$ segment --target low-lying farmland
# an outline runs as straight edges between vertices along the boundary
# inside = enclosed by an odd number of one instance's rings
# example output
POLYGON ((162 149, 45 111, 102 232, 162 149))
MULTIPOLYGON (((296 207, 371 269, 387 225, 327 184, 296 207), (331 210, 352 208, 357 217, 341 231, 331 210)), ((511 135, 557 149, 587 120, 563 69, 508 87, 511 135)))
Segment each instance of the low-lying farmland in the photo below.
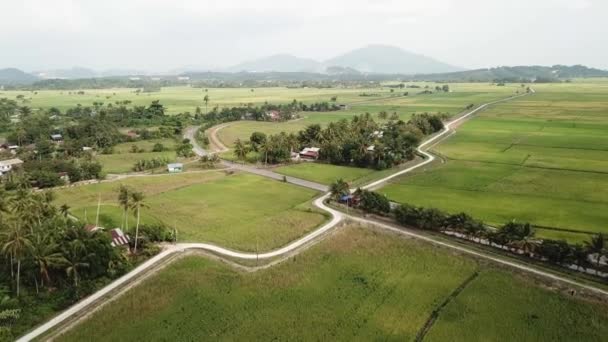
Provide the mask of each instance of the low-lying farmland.
MULTIPOLYGON (((232 147, 236 139, 247 140, 253 132, 259 131, 268 134, 274 134, 282 132, 294 133, 311 124, 319 124, 323 125, 342 119, 349 119, 353 116, 368 112, 375 115, 383 110, 390 114, 397 113, 401 119, 408 120, 412 114, 425 112, 434 113, 440 112, 454 115, 460 113, 468 104, 479 104, 513 95, 517 91, 521 91, 518 86, 499 87, 485 84, 451 84, 452 91, 448 93, 439 92, 432 94, 416 94, 425 89, 404 89, 403 92, 408 92, 409 96, 402 96, 402 91, 391 93, 385 90, 377 97, 357 97, 355 92, 347 96, 338 97, 338 102, 349 104, 348 110, 329 112, 300 112, 302 119, 276 123, 268 122, 242 121, 233 123, 218 131, 218 137, 227 147, 232 147)), ((421 83, 419 86, 423 87, 430 84, 421 83)), ((367 91, 361 89, 361 94, 367 91)), ((437 85, 432 83, 431 88, 437 85)), ((288 90, 285 95, 290 94, 288 90)))
POLYGON ((439 314, 439 319, 430 327, 427 337, 433 340, 457 339, 465 340, 504 340, 512 337, 525 340, 549 337, 555 341, 569 341, 573 339, 602 340, 608 329, 608 312, 603 305, 583 302, 539 287, 527 279, 516 279, 516 288, 511 283, 514 274, 478 264, 474 260, 413 240, 355 227, 346 227, 301 254, 273 267, 251 273, 237 270, 224 263, 197 256, 189 256, 179 260, 129 291, 57 339, 61 341, 135 340, 414 340, 435 309, 468 279, 473 279, 439 314))
MULTIPOLYGON (((127 185, 146 194, 145 202, 149 207, 142 210, 142 223, 161 222, 171 228, 177 228, 179 241, 212 242, 225 247, 249 251, 264 251, 283 245, 312 230, 325 220, 325 216, 312 210, 309 203, 318 193, 312 190, 247 174, 228 175, 219 171, 206 172, 129 178, 119 181, 71 188, 58 191, 56 201, 59 205, 66 203, 72 208, 71 212, 82 220, 86 220, 91 223, 95 222, 98 200, 101 199, 100 223, 107 227, 121 226, 123 211, 118 207, 117 197, 120 184, 127 185)), ((131 212, 129 225, 132 230, 135 222, 131 212)))
POLYGON ((340 178, 352 184, 363 177, 374 173, 373 169, 350 167, 308 162, 304 162, 302 163, 279 167, 274 169, 275 172, 286 175, 328 185, 340 178))
POLYGON ((133 171, 133 167, 138 160, 149 160, 155 158, 162 158, 166 159, 170 162, 174 162, 177 157, 174 149, 176 144, 174 139, 154 139, 152 140, 145 140, 134 142, 122 143, 114 146, 112 154, 98 154, 96 158, 103 166, 103 171, 107 173, 125 173, 133 171), (156 143, 163 144, 164 150, 160 152, 152 152, 153 148, 156 143), (137 146, 138 152, 134 153, 132 150, 133 146, 137 146))
MULTIPOLYGON (((460 126, 457 132, 447 140, 433 148, 447 161, 397 180, 381 190, 395 201, 439 208, 451 212, 463 211, 494 224, 502 224, 509 220, 528 221, 535 225, 586 232, 606 232, 608 219, 608 193, 602 189, 608 189, 608 83, 578 84, 538 85, 537 93, 492 107, 460 126)), ((573 240, 584 240, 579 236, 551 231, 539 230, 539 236, 561 237, 573 240)))

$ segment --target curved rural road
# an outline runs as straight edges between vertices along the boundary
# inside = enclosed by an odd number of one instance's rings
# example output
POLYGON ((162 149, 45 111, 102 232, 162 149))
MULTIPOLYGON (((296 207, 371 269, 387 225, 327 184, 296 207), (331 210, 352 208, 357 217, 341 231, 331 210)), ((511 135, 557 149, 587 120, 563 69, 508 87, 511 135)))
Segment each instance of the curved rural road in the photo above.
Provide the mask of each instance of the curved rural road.
MULTIPOLYGON (((402 227, 398 228, 378 221, 346 215, 325 205, 324 201, 331 195, 327 193, 313 201, 315 206, 329 213, 332 217, 330 221, 311 233, 279 249, 260 254, 239 252, 208 243, 179 243, 172 246, 142 264, 127 274, 71 307, 47 322, 21 337, 16 341, 31 341, 63 323, 81 311, 88 310, 98 301, 112 292, 131 282, 150 268, 154 266, 170 255, 188 250, 194 250, 198 249, 212 252, 222 256, 248 260, 267 259, 284 255, 312 242, 333 228, 345 218, 361 223, 371 225, 428 242, 491 261, 555 281, 582 288, 600 295, 608 296, 608 291, 567 278, 543 271, 520 262, 514 262, 493 256, 464 247, 446 242, 402 227)), ((426 157, 421 163, 397 172, 363 187, 367 189, 375 188, 398 176, 405 174, 430 163, 435 160, 435 156, 427 152, 425 148, 450 132, 452 126, 482 110, 491 105, 528 95, 524 94, 487 103, 445 124, 445 128, 419 146, 418 152, 426 157)), ((196 145, 195 140, 191 139, 197 150, 204 155, 206 151, 196 145)), ((195 132, 196 128, 190 128, 186 134, 195 132)))

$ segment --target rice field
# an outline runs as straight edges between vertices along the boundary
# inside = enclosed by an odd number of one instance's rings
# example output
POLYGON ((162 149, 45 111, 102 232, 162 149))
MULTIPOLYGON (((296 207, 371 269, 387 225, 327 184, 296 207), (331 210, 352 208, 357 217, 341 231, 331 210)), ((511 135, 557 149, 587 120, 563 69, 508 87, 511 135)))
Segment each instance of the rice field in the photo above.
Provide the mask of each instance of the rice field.
MULTIPOLYGON (((537 225, 586 232, 608 232, 608 193, 601 189, 608 189, 608 83, 539 84, 536 94, 494 106, 461 125, 456 133, 433 149, 447 161, 395 181, 381 190, 395 201, 435 207, 452 212, 465 211, 492 224, 502 224, 509 220, 528 221, 537 225)), ((567 238, 569 240, 585 240, 579 235, 538 230, 540 236, 567 238)))
POLYGON ((273 169, 273 171, 282 174, 315 182, 328 185, 339 179, 342 179, 351 184, 355 184, 358 180, 375 172, 373 169, 350 167, 310 162, 304 162, 296 164, 283 166, 273 169))
POLYGON ((184 257, 145 281, 56 339, 60 341, 133 340, 392 340, 414 340, 439 304, 452 297, 431 326, 425 338, 433 341, 460 340, 497 341, 501 340, 602 341, 608 331, 608 311, 604 305, 587 302, 546 289, 529 280, 488 265, 478 265, 476 261, 418 241, 352 226, 343 228, 303 253, 273 267, 253 272, 239 271, 224 263, 199 256, 184 257), (454 295, 454 290, 466 284, 461 293, 454 295))

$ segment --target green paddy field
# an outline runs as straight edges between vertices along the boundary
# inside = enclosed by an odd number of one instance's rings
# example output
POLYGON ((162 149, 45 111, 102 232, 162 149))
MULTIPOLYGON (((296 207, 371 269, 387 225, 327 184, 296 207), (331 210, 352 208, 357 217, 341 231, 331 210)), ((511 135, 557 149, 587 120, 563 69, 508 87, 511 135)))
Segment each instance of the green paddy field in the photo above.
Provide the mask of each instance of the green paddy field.
MULTIPOLYGON (((445 162, 396 180, 381 190, 393 200, 443 209, 452 212, 465 211, 492 224, 501 224, 511 220, 528 221, 536 225, 585 232, 608 232, 608 131, 608 83, 542 84, 535 87, 538 93, 497 105, 482 112, 459 127, 454 135, 433 149, 445 162)), ((539 236, 560 237, 579 241, 589 238, 584 234, 539 230, 539 236)))
POLYGON ((134 340, 374 340, 413 341, 442 302, 449 301, 429 327, 425 339, 433 341, 533 341, 537 340, 568 341, 576 340, 602 341, 608 332, 608 311, 604 305, 556 293, 508 271, 478 264, 475 260, 413 240, 355 227, 345 227, 310 249, 276 266, 254 272, 239 271, 224 263, 199 256, 184 257, 123 295, 57 339, 61 341, 134 340), (461 287, 463 291, 455 294, 455 290, 461 287))

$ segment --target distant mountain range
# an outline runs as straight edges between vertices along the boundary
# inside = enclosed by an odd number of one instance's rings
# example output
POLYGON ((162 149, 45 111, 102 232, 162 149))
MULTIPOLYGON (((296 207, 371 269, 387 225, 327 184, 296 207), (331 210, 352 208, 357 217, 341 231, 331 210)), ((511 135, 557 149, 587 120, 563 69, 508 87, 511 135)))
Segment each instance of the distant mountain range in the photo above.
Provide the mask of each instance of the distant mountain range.
MULTIPOLYGON (((190 71, 194 68, 183 68, 154 76, 140 70, 120 69, 108 70, 99 72, 88 68, 78 67, 67 69, 42 70, 30 74, 14 68, 0 69, 0 85, 9 86, 29 85, 39 81, 38 85, 44 87, 51 83, 56 84, 55 79, 72 80, 105 78, 112 77, 134 80, 133 76, 142 81, 175 80, 178 75, 189 76, 191 80, 228 80, 232 81, 265 80, 297 81, 320 80, 369 80, 379 81, 399 79, 405 81, 421 80, 443 82, 467 81, 482 82, 504 81, 509 82, 549 82, 571 78, 584 77, 608 77, 608 71, 578 65, 572 66, 557 65, 553 66, 529 66, 501 67, 471 70, 467 70, 447 64, 429 57, 409 52, 397 47, 382 45, 372 45, 357 49, 324 61, 320 61, 283 54, 274 55, 241 63, 232 67, 202 72, 190 71)), ((112 79, 105 79, 103 84, 111 83, 112 79)))
POLYGON ((285 54, 270 56, 242 63, 224 70, 230 72, 302 72, 325 73, 327 69, 337 67, 354 69, 359 72, 373 74, 423 74, 461 71, 465 69, 450 65, 422 55, 412 53, 396 47, 383 45, 371 45, 366 47, 354 50, 322 62, 311 59, 307 59, 285 54))
POLYGON ((12 85, 29 84, 34 82, 38 80, 38 77, 24 72, 24 71, 14 68, 7 68, 5 69, 0 69, 0 85, 12 85))

